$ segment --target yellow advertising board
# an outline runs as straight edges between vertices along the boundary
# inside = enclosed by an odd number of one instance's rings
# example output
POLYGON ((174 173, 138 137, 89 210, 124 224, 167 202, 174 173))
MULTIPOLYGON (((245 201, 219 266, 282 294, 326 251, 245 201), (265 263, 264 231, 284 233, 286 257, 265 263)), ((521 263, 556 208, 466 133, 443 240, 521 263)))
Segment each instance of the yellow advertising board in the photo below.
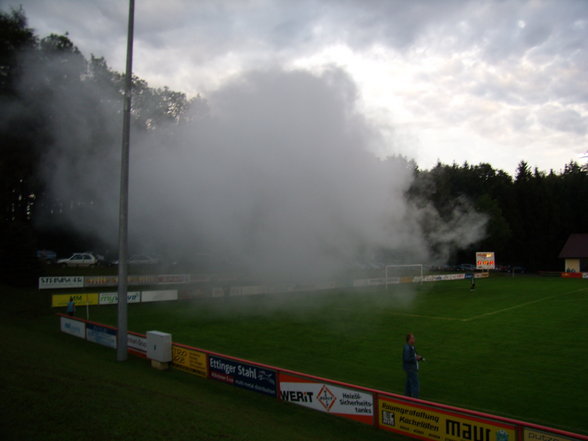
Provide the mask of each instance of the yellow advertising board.
POLYGON ((516 431, 513 425, 451 412, 425 406, 417 405, 385 397, 380 397, 378 404, 379 413, 378 418, 379 427, 383 429, 409 436, 426 440, 453 441, 516 441, 516 431))
POLYGON ((206 353, 187 348, 188 347, 172 344, 172 365, 173 367, 188 373, 203 377, 208 377, 208 366, 206 353))
POLYGON ((83 293, 81 294, 56 294, 52 296, 52 307, 66 307, 70 299, 73 298, 74 302, 77 307, 88 305, 99 305, 99 293, 83 293))

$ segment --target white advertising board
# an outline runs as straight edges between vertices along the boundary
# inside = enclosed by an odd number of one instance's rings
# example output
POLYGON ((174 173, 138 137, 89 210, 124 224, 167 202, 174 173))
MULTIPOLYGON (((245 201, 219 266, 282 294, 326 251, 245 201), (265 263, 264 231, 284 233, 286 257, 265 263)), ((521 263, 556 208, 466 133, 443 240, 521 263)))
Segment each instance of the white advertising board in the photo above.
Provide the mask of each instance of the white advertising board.
POLYGON ((257 295, 264 294, 268 291, 265 287, 261 286, 243 286, 242 289, 243 295, 257 295))
POLYGON ((178 290, 158 290, 156 291, 143 291, 141 294, 142 302, 152 302, 165 301, 178 300, 178 290))
POLYGON ((144 354, 146 354, 147 350, 147 342, 146 337, 139 336, 134 334, 128 333, 127 342, 128 348, 144 354))
MULTIPOLYGON (((361 287, 376 286, 385 285, 386 283, 386 279, 384 278, 372 278, 370 279, 357 279, 353 281, 353 286, 356 287, 361 287)), ((395 282, 392 277, 390 277, 388 283, 399 283, 399 278, 395 278, 395 282)))
POLYGON ((52 276, 50 277, 39 277, 38 285, 38 289, 54 289, 77 288, 84 288, 84 276, 52 276))
POLYGON ((423 277, 423 281, 428 282, 446 281, 457 280, 461 280, 465 279, 465 274, 463 273, 456 273, 458 274, 454 274, 432 275, 428 275, 423 277))
POLYGON ((374 410, 373 395, 374 394, 362 391, 319 382, 283 374, 280 374, 280 398, 284 401, 286 401, 316 410, 333 414, 369 424, 373 423, 374 410))

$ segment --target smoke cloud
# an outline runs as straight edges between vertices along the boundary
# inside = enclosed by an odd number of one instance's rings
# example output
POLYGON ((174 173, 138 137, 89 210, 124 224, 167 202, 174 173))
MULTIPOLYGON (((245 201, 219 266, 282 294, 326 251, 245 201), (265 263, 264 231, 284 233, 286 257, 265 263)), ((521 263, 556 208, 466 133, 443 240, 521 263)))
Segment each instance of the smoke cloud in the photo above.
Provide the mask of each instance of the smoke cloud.
MULTIPOLYGON (((151 250, 188 257, 209 253, 239 262, 256 276, 274 280, 326 279, 355 263, 383 256, 391 263, 432 261, 432 245, 422 232, 423 218, 427 218, 428 238, 447 244, 469 245, 483 237, 484 221, 477 213, 458 213, 448 222, 442 222, 433 210, 414 207, 404 196, 414 179, 412 167, 402 158, 379 159, 371 152, 378 151, 383 141, 376 127, 356 111, 357 89, 345 72, 335 68, 318 75, 302 71, 266 70, 243 74, 207 97, 207 110, 194 109, 187 122, 148 132, 134 132, 131 136, 130 197, 129 230, 131 246, 135 251, 151 250)), ((115 249, 117 243, 121 116, 114 100, 102 99, 102 108, 83 109, 79 95, 66 93, 54 97, 63 113, 53 123, 54 137, 44 159, 49 196, 65 201, 81 201, 92 204, 91 216, 80 215, 79 211, 64 209, 59 221, 86 232, 91 232, 115 249), (83 121, 97 121, 102 130, 89 129, 83 121), (102 148, 90 150, 83 147, 91 143, 102 148)))

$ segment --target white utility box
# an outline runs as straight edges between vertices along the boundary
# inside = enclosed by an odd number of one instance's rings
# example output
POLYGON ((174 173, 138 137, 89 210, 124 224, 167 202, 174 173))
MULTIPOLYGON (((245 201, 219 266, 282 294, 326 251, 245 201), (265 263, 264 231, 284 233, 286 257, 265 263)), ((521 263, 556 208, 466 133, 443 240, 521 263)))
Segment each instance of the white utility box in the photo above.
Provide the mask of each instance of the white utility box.
POLYGON ((147 343, 147 358, 162 363, 167 363, 172 361, 172 338, 171 334, 158 331, 147 331, 146 335, 147 343))

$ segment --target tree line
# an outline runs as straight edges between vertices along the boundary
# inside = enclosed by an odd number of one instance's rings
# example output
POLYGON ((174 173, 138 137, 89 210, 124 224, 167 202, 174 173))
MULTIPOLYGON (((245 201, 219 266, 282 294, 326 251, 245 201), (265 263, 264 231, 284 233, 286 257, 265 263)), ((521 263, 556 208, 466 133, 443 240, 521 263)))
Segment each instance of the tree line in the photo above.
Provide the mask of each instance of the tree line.
MULTIPOLYGON (((73 202, 48 194, 43 175, 43 159, 48 148, 59 149, 59 143, 54 137, 56 125, 66 130, 69 123, 84 127, 84 138, 71 141, 79 144, 79 160, 89 154, 99 158, 101 145, 119 143, 120 130, 104 130, 105 126, 122 123, 123 74, 111 70, 104 58, 83 55, 67 35, 54 34, 41 38, 28 26, 23 8, 0 12, 0 108, 2 112, 0 123, 1 156, 0 167, 0 274, 5 278, 36 275, 35 249, 48 248, 64 251, 83 246, 92 238, 59 227, 58 223, 51 229, 39 228, 36 219, 49 213, 58 213, 73 202), (66 112, 56 104, 73 95, 66 112), (82 109, 101 109, 89 114, 82 109)), ((562 268, 563 263, 558 261, 557 254, 570 233, 588 232, 588 169, 572 161, 560 172, 531 169, 527 163, 521 161, 514 177, 487 164, 438 164, 430 170, 421 170, 413 163, 415 180, 405 196, 416 205, 431 206, 443 217, 451 217, 456 206, 484 214, 487 218, 487 235, 481 242, 467 249, 456 248, 449 258, 455 263, 472 261, 473 252, 481 250, 495 251, 499 262, 521 265, 533 270, 562 268)), ((152 88, 141 78, 133 76, 132 129, 140 133, 155 132, 165 125, 188 123, 198 109, 206 110, 206 101, 199 96, 189 99, 182 93, 165 88, 152 88)), ((424 217, 421 221, 424 232, 432 235, 435 228, 424 217)))
POLYGON ((498 263, 522 266, 532 271, 543 270, 562 270, 564 263, 558 259, 558 255, 570 233, 588 233, 588 169, 574 161, 569 162, 561 172, 546 172, 531 168, 523 160, 518 166, 514 177, 485 163, 473 165, 467 163, 447 165, 439 163, 429 171, 417 171, 415 182, 408 195, 416 200, 425 200, 433 204, 441 216, 448 216, 456 202, 465 197, 472 209, 487 215, 487 235, 481 242, 472 247, 458 251, 453 256, 453 261, 471 262, 475 251, 495 251, 498 263))

